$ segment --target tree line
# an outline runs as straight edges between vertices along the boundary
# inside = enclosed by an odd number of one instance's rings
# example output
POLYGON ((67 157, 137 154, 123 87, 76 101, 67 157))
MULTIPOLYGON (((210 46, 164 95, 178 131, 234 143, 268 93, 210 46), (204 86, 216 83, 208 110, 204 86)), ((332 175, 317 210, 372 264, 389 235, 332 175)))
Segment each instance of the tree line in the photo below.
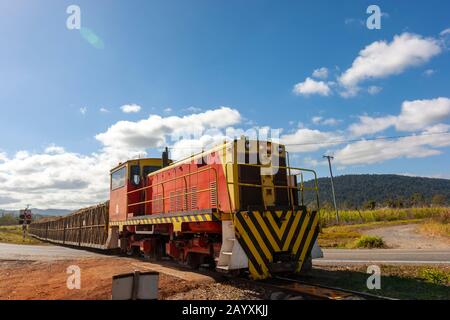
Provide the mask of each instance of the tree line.
MULTIPOLYGON (((381 207, 398 208, 413 207, 436 206, 446 206, 450 205, 450 180, 396 175, 373 175, 366 174, 362 175, 344 175, 335 177, 334 182, 338 208, 343 209, 373 209, 381 207)), ((320 204, 322 208, 333 207, 330 178, 318 178, 320 204)), ((314 201, 314 196, 313 192, 305 192, 305 202, 309 203, 314 201)), ((308 187, 313 187, 313 181, 309 181, 304 184, 308 187)))

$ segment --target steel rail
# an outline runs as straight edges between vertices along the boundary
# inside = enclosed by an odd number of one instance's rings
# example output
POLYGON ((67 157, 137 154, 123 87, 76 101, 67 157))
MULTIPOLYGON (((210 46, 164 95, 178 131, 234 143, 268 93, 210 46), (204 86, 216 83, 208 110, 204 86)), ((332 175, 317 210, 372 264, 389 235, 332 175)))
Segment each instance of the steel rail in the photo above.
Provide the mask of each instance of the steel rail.
MULTIPOLYGON (((290 289, 294 291, 303 292, 307 295, 313 295, 317 294, 319 296, 326 299, 337 300, 343 300, 348 299, 352 297, 358 297, 363 298, 369 300, 399 300, 394 298, 377 295, 338 287, 328 286, 320 284, 303 281, 296 279, 289 278, 280 276, 275 276, 273 279, 284 281, 293 287, 291 288, 287 287, 288 291, 290 289), (309 292, 312 290, 318 290, 315 292, 309 292)), ((284 286, 280 286, 280 288, 284 288, 284 286)))

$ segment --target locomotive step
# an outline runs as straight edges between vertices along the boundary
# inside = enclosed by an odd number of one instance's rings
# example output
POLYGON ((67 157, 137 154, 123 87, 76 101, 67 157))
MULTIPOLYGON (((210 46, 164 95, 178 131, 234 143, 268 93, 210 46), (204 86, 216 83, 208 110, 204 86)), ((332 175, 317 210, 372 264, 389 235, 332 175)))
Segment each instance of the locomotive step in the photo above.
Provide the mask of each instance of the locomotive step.
POLYGON ((229 266, 216 266, 216 270, 217 269, 228 271, 229 270, 229 266))

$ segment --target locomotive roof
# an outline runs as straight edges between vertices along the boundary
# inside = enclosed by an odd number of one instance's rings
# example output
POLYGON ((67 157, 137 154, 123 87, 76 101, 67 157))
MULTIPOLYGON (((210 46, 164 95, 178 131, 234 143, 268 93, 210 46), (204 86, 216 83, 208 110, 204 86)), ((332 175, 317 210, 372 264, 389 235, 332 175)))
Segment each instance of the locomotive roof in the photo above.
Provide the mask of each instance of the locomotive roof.
POLYGON ((130 162, 137 161, 162 161, 162 158, 136 158, 134 159, 129 159, 124 162, 121 162, 117 165, 111 169, 110 168, 110 172, 114 171, 119 168, 125 165, 130 162))

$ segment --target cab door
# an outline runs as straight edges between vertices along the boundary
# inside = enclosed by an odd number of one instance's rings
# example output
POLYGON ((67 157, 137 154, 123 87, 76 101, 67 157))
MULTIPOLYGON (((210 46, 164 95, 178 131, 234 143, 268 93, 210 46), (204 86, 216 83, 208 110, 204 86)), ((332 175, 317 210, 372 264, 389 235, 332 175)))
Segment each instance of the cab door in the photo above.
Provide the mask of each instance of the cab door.
POLYGON ((109 213, 111 221, 115 221, 126 220, 128 211, 127 204, 128 178, 128 170, 127 165, 125 165, 116 169, 111 172, 110 189, 110 198, 109 213))

